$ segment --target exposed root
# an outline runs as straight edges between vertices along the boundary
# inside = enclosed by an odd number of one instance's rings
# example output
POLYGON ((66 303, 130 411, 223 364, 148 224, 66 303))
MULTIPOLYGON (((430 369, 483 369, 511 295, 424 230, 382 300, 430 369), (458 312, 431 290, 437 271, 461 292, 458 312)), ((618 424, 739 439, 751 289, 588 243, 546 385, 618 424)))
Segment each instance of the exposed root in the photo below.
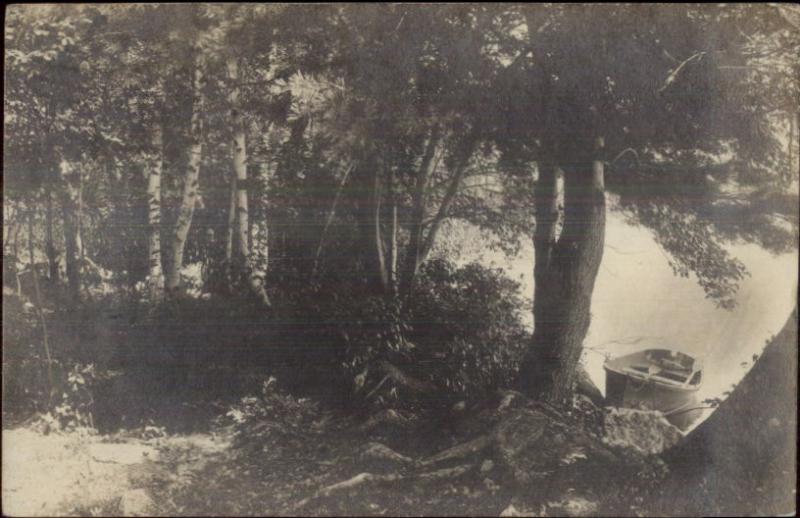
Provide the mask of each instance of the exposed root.
POLYGON ((361 454, 362 457, 375 459, 388 460, 394 462, 405 464, 409 464, 414 461, 411 458, 401 454, 381 443, 375 442, 371 442, 365 446, 361 454))
POLYGON ((377 481, 389 482, 399 480, 403 477, 398 474, 377 475, 372 473, 364 472, 344 481, 327 486, 317 491, 310 496, 301 500, 289 507, 293 510, 302 508, 309 502, 316 499, 329 496, 334 493, 356 487, 368 482, 377 481))
POLYGON ((434 480, 458 477, 468 472, 475 465, 471 464, 458 465, 459 466, 421 473, 412 477, 407 478, 415 478, 427 480, 434 480))
POLYGON ((365 422, 358 427, 358 430, 362 432, 367 432, 372 430, 382 424, 389 424, 404 427, 410 424, 411 420, 393 409, 387 409, 369 417, 365 422))
POLYGON ((397 367, 384 360, 381 363, 381 367, 386 374, 388 376, 396 383, 409 389, 415 392, 427 394, 433 393, 436 391, 436 387, 430 382, 420 380, 408 375, 397 367))
POLYGON ((484 435, 468 442, 462 443, 438 453, 430 457, 419 462, 421 467, 430 466, 451 459, 461 458, 478 453, 488 448, 492 443, 491 439, 488 435, 484 435))
POLYGON ((300 509, 310 502, 319 498, 327 497, 333 494, 354 488, 369 483, 390 483, 405 480, 419 479, 426 480, 437 480, 458 477, 468 472, 474 465, 470 464, 466 464, 450 468, 420 473, 415 473, 407 475, 402 475, 398 473, 384 474, 377 474, 366 472, 361 473, 349 479, 327 486, 316 491, 312 495, 297 502, 288 508, 293 511, 300 509))

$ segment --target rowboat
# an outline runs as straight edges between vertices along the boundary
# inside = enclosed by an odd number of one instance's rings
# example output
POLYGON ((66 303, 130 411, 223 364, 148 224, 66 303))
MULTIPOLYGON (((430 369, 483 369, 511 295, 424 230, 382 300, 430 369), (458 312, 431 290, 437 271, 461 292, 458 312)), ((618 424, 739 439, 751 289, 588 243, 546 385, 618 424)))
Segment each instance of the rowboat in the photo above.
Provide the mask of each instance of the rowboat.
POLYGON ((702 413, 697 401, 697 392, 702 383, 702 363, 690 355, 678 351, 667 349, 647 349, 606 361, 603 366, 606 373, 606 404, 618 407, 660 411, 666 419, 680 429, 685 431, 702 413))

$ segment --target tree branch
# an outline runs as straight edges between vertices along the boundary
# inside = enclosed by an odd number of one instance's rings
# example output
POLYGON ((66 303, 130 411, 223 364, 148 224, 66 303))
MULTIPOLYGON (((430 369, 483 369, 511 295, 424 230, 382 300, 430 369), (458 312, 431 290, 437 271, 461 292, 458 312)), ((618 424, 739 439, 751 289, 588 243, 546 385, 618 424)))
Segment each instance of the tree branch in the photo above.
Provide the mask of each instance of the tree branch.
POLYGON ((454 199, 457 194, 472 153, 472 147, 463 157, 461 162, 457 167, 452 180, 435 216, 432 222, 423 246, 419 256, 417 268, 423 262, 432 248, 437 234, 440 227, 447 214, 450 207, 454 199))
POLYGON ((678 75, 684 67, 693 61, 702 59, 706 54, 705 50, 694 54, 679 64, 668 76, 661 88, 656 92, 660 94, 664 91, 676 80, 678 75))

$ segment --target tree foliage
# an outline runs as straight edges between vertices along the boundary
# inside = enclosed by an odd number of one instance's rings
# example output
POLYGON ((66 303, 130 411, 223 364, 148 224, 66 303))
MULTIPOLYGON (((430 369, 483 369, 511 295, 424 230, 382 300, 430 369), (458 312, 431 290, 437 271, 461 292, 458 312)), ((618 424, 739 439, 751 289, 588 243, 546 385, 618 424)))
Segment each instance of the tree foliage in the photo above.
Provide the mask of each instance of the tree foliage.
MULTIPOLYGON (((387 313, 378 332, 414 341, 432 358, 442 346, 453 363, 476 341, 507 344, 524 339, 516 316, 514 288, 494 272, 468 267, 456 270, 432 254, 451 221, 464 221, 494 235, 502 251, 513 252, 545 222, 535 220, 551 165, 564 169, 567 193, 573 188, 576 171, 593 160, 603 164, 610 207, 651 230, 679 276, 694 276, 712 300, 729 308, 746 269, 727 249, 731 242, 752 242, 778 254, 798 246, 797 188, 798 10, 789 6, 545 5, 161 5, 13 6, 6 21, 4 176, 7 231, 32 213, 36 223, 34 247, 50 261, 50 273, 65 270, 72 298, 96 297, 102 279, 113 279, 111 290, 136 299, 153 279, 153 258, 142 251, 153 245, 165 272, 200 265, 201 279, 172 279, 214 297, 237 297, 259 281, 274 302, 276 313, 264 316, 348 321, 330 342, 343 349, 375 307, 387 313), (245 144, 238 174, 234 175, 234 137, 245 144), (236 263, 244 275, 232 275, 230 248, 249 255, 236 263), (438 331, 426 331, 419 315, 434 314, 438 331), (594 156, 596 137, 602 137, 603 156, 594 156), (157 202, 148 188, 159 185, 157 202), (366 302, 341 305, 344 298, 366 302), (149 182, 155 170, 161 184, 149 182)), ((553 193, 562 231, 572 229, 563 194, 553 193)), ((483 348, 474 365, 510 365, 483 348)), ((19 248, 16 236, 3 248, 19 248)))

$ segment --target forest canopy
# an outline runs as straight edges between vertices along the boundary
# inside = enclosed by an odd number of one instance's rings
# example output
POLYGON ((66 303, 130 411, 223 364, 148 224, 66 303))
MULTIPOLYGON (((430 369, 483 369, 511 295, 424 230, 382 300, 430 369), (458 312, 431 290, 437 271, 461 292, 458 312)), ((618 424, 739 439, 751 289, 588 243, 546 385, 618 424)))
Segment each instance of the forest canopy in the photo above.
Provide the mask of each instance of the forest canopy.
MULTIPOLYGON (((416 395, 439 391, 479 394, 510 383, 556 404, 570 398, 578 378, 578 361, 590 320, 591 296, 602 257, 606 210, 621 210, 631 223, 650 229, 678 275, 695 278, 712 301, 731 308, 745 266, 728 252, 730 242, 750 242, 776 253, 796 249, 798 240, 798 66, 800 14, 791 6, 699 5, 412 5, 144 4, 13 6, 6 11, 4 111, 4 286, 29 294, 37 306, 62 311, 123 307, 130 326, 151 322, 151 333, 164 333, 165 322, 185 318, 227 323, 243 317, 260 323, 250 335, 233 339, 251 347, 236 361, 250 363, 279 347, 283 359, 346 384, 345 393, 383 402, 404 391, 416 395), (509 253, 531 239, 535 250, 534 335, 521 324, 518 287, 501 272, 475 264, 458 266, 444 254, 454 221, 472 225, 495 237, 492 244, 509 253)), ((115 356, 142 363, 148 355, 173 354, 181 370, 215 362, 226 346, 221 339, 213 353, 155 351, 127 335, 115 356)))

